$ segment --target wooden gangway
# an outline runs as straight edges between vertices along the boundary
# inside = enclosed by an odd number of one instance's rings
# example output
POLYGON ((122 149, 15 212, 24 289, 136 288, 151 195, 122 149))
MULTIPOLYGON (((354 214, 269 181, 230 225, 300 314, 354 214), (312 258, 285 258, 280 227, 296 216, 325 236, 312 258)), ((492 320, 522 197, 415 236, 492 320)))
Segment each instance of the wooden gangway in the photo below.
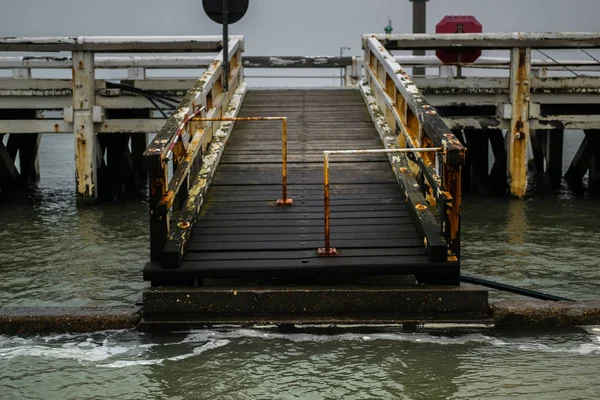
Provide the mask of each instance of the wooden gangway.
POLYGON ((229 43, 229 90, 224 90, 221 54, 189 91, 177 109, 143 154, 150 181, 151 260, 144 269, 144 278, 155 287, 206 287, 237 281, 235 293, 249 285, 286 281, 292 284, 325 280, 330 284, 374 276, 415 276, 420 283, 458 285, 460 277, 460 215, 461 195, 460 172, 466 150, 392 56, 373 37, 365 41, 365 76, 359 85, 350 88, 322 89, 249 89, 243 78, 242 47, 236 38, 229 43))
POLYGON ((289 197, 295 202, 290 206, 279 206, 275 203, 281 196, 281 122, 243 121, 236 123, 194 226, 180 265, 176 268, 166 268, 160 263, 149 263, 144 270, 144 278, 156 284, 200 280, 204 278, 270 277, 392 274, 434 275, 447 283, 458 283, 459 263, 446 261, 446 247, 432 249, 434 256, 430 259, 386 155, 375 154, 340 156, 331 161, 331 243, 340 253, 335 256, 320 256, 317 251, 324 242, 323 151, 335 149, 376 149, 384 148, 358 89, 328 89, 324 90, 249 90, 240 111, 240 117, 265 116, 270 117, 287 116, 288 153, 287 180, 289 197))

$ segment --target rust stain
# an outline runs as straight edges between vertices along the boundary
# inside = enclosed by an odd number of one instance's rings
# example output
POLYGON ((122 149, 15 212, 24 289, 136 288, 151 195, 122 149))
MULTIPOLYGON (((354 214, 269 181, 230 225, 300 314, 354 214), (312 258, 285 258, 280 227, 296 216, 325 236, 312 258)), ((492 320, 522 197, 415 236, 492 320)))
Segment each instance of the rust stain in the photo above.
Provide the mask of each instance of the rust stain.
POLYGON ((529 80, 529 70, 527 60, 527 49, 519 49, 518 54, 517 69, 513 83, 511 100, 513 104, 514 115, 511 128, 510 145, 510 184, 512 194, 520 198, 525 196, 527 181, 526 161, 527 139, 529 128, 528 119, 529 117, 528 112, 529 80))
POLYGON ((443 173, 445 189, 448 191, 447 198, 452 199, 452 202, 447 202, 446 207, 446 220, 444 226, 448 244, 448 248, 451 253, 460 259, 460 230, 461 208, 462 197, 461 188, 461 170, 460 166, 453 166, 445 165, 443 173))

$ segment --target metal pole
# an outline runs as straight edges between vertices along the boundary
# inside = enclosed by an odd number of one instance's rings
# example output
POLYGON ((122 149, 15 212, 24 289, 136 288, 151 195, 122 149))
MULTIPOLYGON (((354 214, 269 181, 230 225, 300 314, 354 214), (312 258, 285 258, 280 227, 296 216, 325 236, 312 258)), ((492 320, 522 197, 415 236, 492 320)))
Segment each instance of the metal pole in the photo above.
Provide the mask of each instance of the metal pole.
MULTIPOLYGON (((426 33, 426 2, 429 0, 410 0, 413 4, 413 33, 426 33)), ((413 76, 425 75, 426 72, 425 67, 413 67, 413 76)), ((425 50, 413 50, 413 55, 418 56, 424 55, 426 54, 425 50)))
POLYGON ((442 150, 441 146, 435 148, 412 148, 390 149, 373 149, 351 150, 346 150, 324 151, 324 213, 325 235, 325 247, 317 249, 317 253, 321 256, 334 256, 338 254, 337 248, 331 248, 330 237, 330 193, 329 170, 329 155, 371 154, 378 153, 402 153, 425 152, 437 152, 442 150))
POLYGON ((228 0, 223 0, 223 12, 222 10, 223 18, 223 64, 222 62, 223 69, 223 91, 228 92, 229 65, 228 56, 229 58, 228 49, 228 16, 229 12, 228 7, 228 0))
POLYGON ((287 198, 287 117, 242 117, 222 118, 216 117, 212 118, 198 117, 192 117, 192 121, 245 121, 274 121, 278 120, 282 121, 282 199, 277 200, 276 204, 280 206, 286 206, 293 205, 293 199, 287 198))
POLYGON ((319 248, 317 251, 320 256, 334 256, 338 254, 337 249, 330 246, 330 196, 329 173, 329 158, 330 152, 325 151, 324 154, 324 214, 325 236, 325 244, 323 248, 319 248))
POLYGON ((287 118, 283 116, 282 121, 282 199, 277 200, 276 204, 282 206, 293 205, 293 200, 288 198, 287 197, 287 118))

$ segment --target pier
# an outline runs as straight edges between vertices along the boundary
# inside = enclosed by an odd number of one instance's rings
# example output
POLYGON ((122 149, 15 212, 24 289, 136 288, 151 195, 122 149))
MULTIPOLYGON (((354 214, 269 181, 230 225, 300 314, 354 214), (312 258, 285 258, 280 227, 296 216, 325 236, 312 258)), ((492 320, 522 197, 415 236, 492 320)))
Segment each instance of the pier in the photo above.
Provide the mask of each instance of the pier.
POLYGON ((600 48, 600 34, 551 34, 514 34, 362 35, 363 57, 244 57, 244 37, 231 35, 226 49, 218 37, 146 38, 0 38, 0 50, 14 52, 71 52, 69 57, 0 56, 0 68, 11 69, 13 78, 0 80, 0 136, 0 168, 3 194, 38 178, 37 155, 41 133, 71 133, 75 140, 77 201, 82 205, 112 198, 149 180, 150 260, 142 274, 152 287, 144 291, 142 329, 173 329, 217 324, 374 323, 416 324, 426 322, 493 324, 485 288, 460 284, 462 194, 499 192, 526 198, 529 179, 536 174, 581 184, 587 172, 591 192, 597 185, 598 76, 553 76, 552 71, 597 71, 597 63, 532 58, 532 49, 600 48), (343 87, 306 89, 252 88, 247 81, 246 69, 319 68, 342 70, 343 87), (469 50, 484 49, 508 51, 509 57, 485 57, 474 63, 445 64, 428 56, 410 56, 392 52, 417 49, 469 50), (562 170, 564 134, 571 129, 584 129, 586 137, 567 171, 562 170), (206 68, 199 79, 151 79, 146 68, 206 68), (36 79, 30 72, 36 68, 72 69, 72 79, 36 79), (96 56, 97 53, 204 52, 209 56, 96 56), (127 80, 96 79, 96 69, 127 68, 127 80), (468 69, 500 70, 508 76, 464 76, 468 69), (436 68, 438 74, 415 75, 410 68, 436 68), (229 60, 227 69, 223 68, 224 52, 229 60), (157 133, 148 145, 147 133, 157 133))

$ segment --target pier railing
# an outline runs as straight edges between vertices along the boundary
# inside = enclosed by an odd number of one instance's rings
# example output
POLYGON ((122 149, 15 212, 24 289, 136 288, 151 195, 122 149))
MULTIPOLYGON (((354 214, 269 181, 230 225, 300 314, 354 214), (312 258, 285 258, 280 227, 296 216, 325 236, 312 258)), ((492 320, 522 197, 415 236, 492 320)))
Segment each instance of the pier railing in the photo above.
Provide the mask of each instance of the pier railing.
POLYGON ((413 152, 407 157, 403 154, 388 153, 388 155, 399 183, 404 191, 409 209, 414 218, 430 258, 435 261, 458 261, 460 256, 461 176, 461 167, 464 162, 465 149, 453 134, 436 111, 427 101, 405 71, 377 39, 372 37, 365 37, 363 45, 365 53, 365 66, 364 81, 360 86, 383 143, 386 149, 405 148, 441 148, 439 152, 413 152))
MULTIPOLYGON (((136 62, 147 62, 155 66, 162 60, 156 56, 150 61, 144 61, 139 57, 96 56, 103 53, 165 53, 200 52, 217 53, 223 46, 221 36, 149 36, 143 37, 115 36, 81 37, 12 37, 0 38, 0 52, 25 52, 26 54, 0 57, 0 69, 12 69, 12 78, 0 78, 0 136, 8 135, 8 151, 0 140, 0 167, 10 170, 11 182, 39 180, 38 153, 40 133, 72 133, 74 138, 77 198, 79 203, 94 203, 99 196, 112 199, 125 188, 130 189, 147 178, 142 166, 141 155, 147 144, 146 133, 156 132, 163 125, 159 118, 152 118, 152 103, 157 111, 166 114, 164 110, 172 109, 177 102, 177 95, 165 91, 176 89, 178 81, 171 79, 147 83, 143 68, 136 67, 136 62), (127 82, 116 83, 96 78, 97 64, 110 68, 128 68, 127 82), (49 74, 31 75, 34 68, 67 68, 71 71, 62 78, 49 74), (21 174, 14 166, 17 150, 20 158, 21 174)), ((189 89, 188 85, 178 88, 183 93, 189 89)), ((238 35, 232 39, 242 40, 238 35)))
POLYGON ((144 167, 148 171, 150 192, 149 201, 151 248, 151 261, 159 261, 166 265, 177 265, 184 249, 184 244, 190 232, 211 178, 219 161, 225 143, 233 124, 229 122, 222 123, 210 120, 225 117, 236 117, 245 91, 242 68, 242 40, 232 39, 229 43, 229 71, 223 71, 223 51, 213 60, 206 71, 189 91, 180 103, 175 113, 169 118, 143 154, 144 167), (224 74, 228 74, 229 90, 225 91, 223 86, 224 74), (172 162, 172 175, 169 174, 169 162, 172 162), (208 145, 212 143, 209 154, 207 154, 208 145), (195 117, 201 117, 205 121, 200 121, 195 117))
MULTIPOLYGON (((596 110, 600 93, 600 77, 585 75, 583 71, 597 71, 600 61, 584 49, 600 49, 600 33, 570 33, 502 33, 460 34, 398 34, 388 35, 374 34, 362 36, 365 42, 377 41, 387 51, 410 50, 426 50, 465 51, 482 49, 509 51, 510 58, 503 60, 484 59, 472 64, 459 63, 445 66, 449 73, 444 77, 413 77, 416 84, 443 116, 447 124, 453 129, 464 130, 474 138, 468 145, 471 154, 480 154, 477 175, 487 176, 488 133, 496 161, 495 175, 504 185, 507 175, 510 194, 522 198, 527 194, 528 146, 532 146, 537 172, 544 172, 544 161, 559 181, 561 177, 563 129, 584 129, 589 137, 597 136, 593 133, 600 125, 600 113, 596 110), (508 76, 456 76, 452 69, 487 67, 485 65, 509 68, 508 76), (587 62, 558 60, 547 54, 546 50, 566 50, 570 49, 587 58, 587 62), (532 60, 532 50, 540 53, 546 60, 532 60), (546 73, 553 69, 553 77, 546 73), (506 137, 501 133, 504 128, 507 132, 506 137), (473 130, 486 131, 473 134, 473 130)), ((573 171, 587 171, 588 157, 581 163, 575 158, 566 176, 577 175, 579 182, 585 172, 569 173, 573 171)), ((580 149, 590 149, 585 142, 580 149)), ((589 176, 597 175, 595 167, 589 176)))

